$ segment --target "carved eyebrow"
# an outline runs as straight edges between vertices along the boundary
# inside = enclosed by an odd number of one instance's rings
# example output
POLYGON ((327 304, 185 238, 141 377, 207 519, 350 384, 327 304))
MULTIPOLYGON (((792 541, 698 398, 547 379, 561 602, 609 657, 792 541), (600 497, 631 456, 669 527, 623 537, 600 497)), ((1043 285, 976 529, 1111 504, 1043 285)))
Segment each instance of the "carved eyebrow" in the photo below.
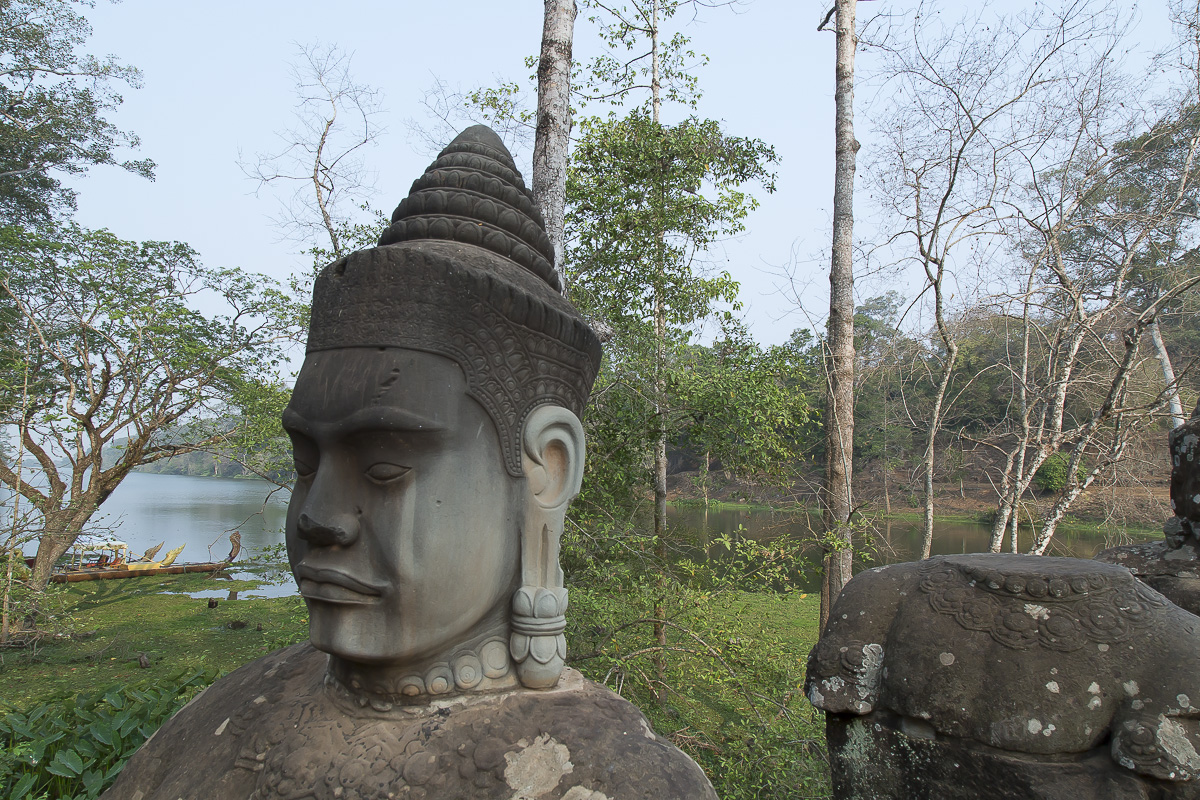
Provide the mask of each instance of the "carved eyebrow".
POLYGON ((348 435, 364 431, 377 430, 386 430, 412 432, 433 432, 445 430, 445 425, 441 423, 402 409, 391 407, 371 407, 360 410, 333 422, 314 422, 307 419, 289 407, 282 413, 282 423, 285 428, 311 436, 320 433, 328 433, 335 432, 340 435, 348 435))

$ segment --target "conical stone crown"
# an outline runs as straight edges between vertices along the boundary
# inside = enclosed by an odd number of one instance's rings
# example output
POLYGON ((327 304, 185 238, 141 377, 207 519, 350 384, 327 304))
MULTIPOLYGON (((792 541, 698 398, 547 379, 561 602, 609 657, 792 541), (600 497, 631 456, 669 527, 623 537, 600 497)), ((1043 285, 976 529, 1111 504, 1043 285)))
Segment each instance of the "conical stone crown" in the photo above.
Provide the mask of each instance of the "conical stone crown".
POLYGON ((380 237, 380 246, 415 240, 445 240, 482 247, 512 260, 537 276, 556 291, 561 291, 561 283, 553 268, 554 250, 544 229, 544 222, 509 152, 499 137, 489 127, 477 125, 465 130, 444 149, 421 177, 413 183, 409 194, 394 211, 389 229, 380 237))

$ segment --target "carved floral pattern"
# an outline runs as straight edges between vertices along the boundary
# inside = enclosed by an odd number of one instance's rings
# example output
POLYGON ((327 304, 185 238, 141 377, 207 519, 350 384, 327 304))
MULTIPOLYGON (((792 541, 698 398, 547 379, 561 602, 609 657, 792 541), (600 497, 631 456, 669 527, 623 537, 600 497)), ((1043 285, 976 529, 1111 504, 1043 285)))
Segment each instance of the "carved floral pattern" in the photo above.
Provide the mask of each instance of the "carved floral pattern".
POLYGON ((997 643, 1021 651, 1036 646, 1062 652, 1074 651, 1088 643, 1112 644, 1128 638, 1135 630, 1149 623, 1154 612, 1167 604, 1165 598, 1129 576, 1097 570, 1072 574, 1043 575, 1026 569, 1007 573, 994 569, 961 565, 942 559, 932 559, 920 567, 921 586, 935 612, 952 616, 962 628, 988 633, 997 643))

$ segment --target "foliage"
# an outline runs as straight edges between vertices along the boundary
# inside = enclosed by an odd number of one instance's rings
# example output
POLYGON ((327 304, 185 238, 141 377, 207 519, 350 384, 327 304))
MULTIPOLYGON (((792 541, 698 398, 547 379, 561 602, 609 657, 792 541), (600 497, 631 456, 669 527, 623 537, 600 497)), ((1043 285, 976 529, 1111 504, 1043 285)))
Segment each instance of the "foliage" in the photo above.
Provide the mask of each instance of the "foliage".
MULTIPOLYGON (((1035 485, 1043 492, 1060 492, 1067 486, 1070 472, 1069 470, 1070 458, 1069 454, 1056 452, 1046 458, 1036 472, 1034 478, 1035 485)), ((1077 467, 1077 479, 1082 479, 1086 471, 1082 464, 1077 467)))
POLYGON ((761 348, 741 325, 730 324, 723 337, 710 347, 692 346, 682 350, 679 361, 668 374, 668 394, 675 398, 673 413, 673 444, 703 454, 702 464, 712 457, 727 471, 780 487, 790 487, 811 427, 815 422, 808 389, 813 382, 809 364, 795 357, 795 351, 787 347, 761 348))
POLYGON ((133 753, 172 714, 218 676, 213 670, 178 674, 168 679, 88 693, 63 695, 38 704, 23 711, 9 710, 0 721, 0 792, 14 800, 33 798, 95 798, 110 786, 133 753))
POLYGON ((148 160, 122 160, 120 150, 138 146, 138 137, 118 129, 104 117, 121 105, 122 97, 112 89, 115 82, 140 87, 140 72, 109 57, 102 60, 76 52, 92 31, 75 7, 92 5, 86 0, 14 0, 0 4, 0 215, 7 224, 46 223, 55 211, 73 208, 75 193, 62 185, 56 174, 81 174, 93 165, 114 165, 152 179, 154 164, 148 160))
POLYGON ((726 135, 716 121, 691 118, 671 127, 654 122, 643 110, 633 110, 626 118, 582 120, 568 183, 570 258, 576 304, 616 326, 632 328, 653 318, 656 302, 661 302, 666 325, 677 328, 707 316, 716 300, 733 301, 737 286, 726 272, 707 277, 697 274, 694 259, 720 239, 743 232, 746 217, 758 203, 739 188, 747 182, 760 181, 772 192, 773 176, 766 167, 776 160, 774 150, 760 141, 726 135))
POLYGON ((590 12, 588 20, 597 26, 605 52, 593 59, 588 69, 591 79, 589 87, 576 92, 581 103, 598 102, 619 106, 635 91, 649 91, 655 105, 662 99, 694 109, 699 99, 697 69, 708 62, 707 56, 697 54, 690 47, 690 39, 678 31, 666 37, 661 25, 673 18, 683 8, 704 4, 702 0, 634 0, 620 5, 602 0, 583 0, 583 6, 590 12))
MULTIPOLYGON (((750 180, 771 181, 765 165, 774 159, 774 152, 759 141, 726 136, 715 122, 690 119, 673 127, 655 123, 641 110, 620 119, 584 121, 568 179, 567 233, 571 246, 567 261, 572 300, 589 317, 600 320, 613 331, 588 413, 589 439, 596 447, 589 476, 604 485, 584 490, 605 499, 636 493, 651 482, 644 458, 663 434, 661 412, 679 405, 678 398, 659 397, 672 383, 671 375, 682 376, 687 368, 685 349, 693 324, 713 313, 715 303, 735 300, 736 285, 726 272, 705 277, 694 268, 695 258, 722 236, 738 234, 755 202, 738 187, 750 180)), ((698 396, 700 388, 693 381, 691 393, 698 396)))
POLYGON ((807 652, 816 639, 817 599, 794 591, 795 580, 807 567, 797 543, 778 541, 766 544, 729 536, 715 544, 728 549, 728 556, 698 564, 677 554, 666 564, 655 561, 657 542, 621 525, 592 525, 572 531, 564 540, 564 563, 569 579, 572 612, 568 615, 568 663, 639 705, 656 729, 699 761, 723 798, 801 798, 828 796, 827 771, 823 748, 823 721, 800 691, 807 652), (655 608, 662 609, 667 641, 662 646, 654 636, 655 608), (666 669, 659 673, 655 657, 666 652, 666 669), (670 588, 663 593, 662 576, 666 575, 670 588))
POLYGON ((208 448, 231 438, 218 419, 231 411, 230 402, 262 397, 277 385, 276 372, 303 316, 298 305, 267 278, 232 269, 206 268, 187 244, 163 242, 126 242, 106 231, 88 231, 71 223, 44 232, 12 227, 0 229, 0 318, 4 334, 0 357, 0 421, 17 427, 22 449, 37 462, 37 478, 23 477, 7 465, 0 464, 0 482, 15 490, 40 514, 43 523, 34 573, 35 586, 44 585, 53 562, 66 551, 89 518, 133 467, 178 454, 208 448), (103 464, 104 449, 122 435, 125 444, 114 464, 103 464), (195 308, 201 304, 223 313, 205 314, 195 308))

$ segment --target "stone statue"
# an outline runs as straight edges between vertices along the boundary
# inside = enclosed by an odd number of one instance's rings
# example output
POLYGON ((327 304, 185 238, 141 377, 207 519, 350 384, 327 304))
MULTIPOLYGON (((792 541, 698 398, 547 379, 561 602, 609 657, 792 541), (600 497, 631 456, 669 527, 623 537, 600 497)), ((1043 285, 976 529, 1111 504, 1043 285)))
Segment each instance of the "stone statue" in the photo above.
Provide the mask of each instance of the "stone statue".
POLYGON ((399 799, 488 798, 591 800, 633 797, 716 798, 702 771, 682 752, 652 733, 640 711, 564 666, 567 595, 558 556, 566 506, 580 488, 585 436, 579 419, 598 368, 601 348, 595 335, 561 294, 544 225, 508 152, 492 130, 477 125, 458 136, 411 188, 376 247, 354 253, 324 268, 315 284, 307 354, 283 421, 293 443, 297 480, 285 521, 289 561, 309 611, 310 643, 287 648, 247 665, 210 687, 173 718, 135 755, 105 798, 399 799))
POLYGON ((1170 433, 1168 439, 1172 462, 1170 497, 1174 515, 1163 525, 1164 541, 1111 548, 1097 555, 1097 560, 1121 565, 1129 569, 1141 580, 1161 592, 1175 603, 1195 614, 1200 614, 1200 400, 1190 420, 1170 433))
POLYGON ((1004 798, 1141 800, 1200 799, 1200 651, 1200 620, 1133 578, 1126 569, 1089 560, 1001 554, 945 556, 874 569, 853 578, 835 602, 823 634, 809 658, 805 689, 811 702, 826 713, 835 797, 843 799, 920 798, 957 799, 1004 798))

